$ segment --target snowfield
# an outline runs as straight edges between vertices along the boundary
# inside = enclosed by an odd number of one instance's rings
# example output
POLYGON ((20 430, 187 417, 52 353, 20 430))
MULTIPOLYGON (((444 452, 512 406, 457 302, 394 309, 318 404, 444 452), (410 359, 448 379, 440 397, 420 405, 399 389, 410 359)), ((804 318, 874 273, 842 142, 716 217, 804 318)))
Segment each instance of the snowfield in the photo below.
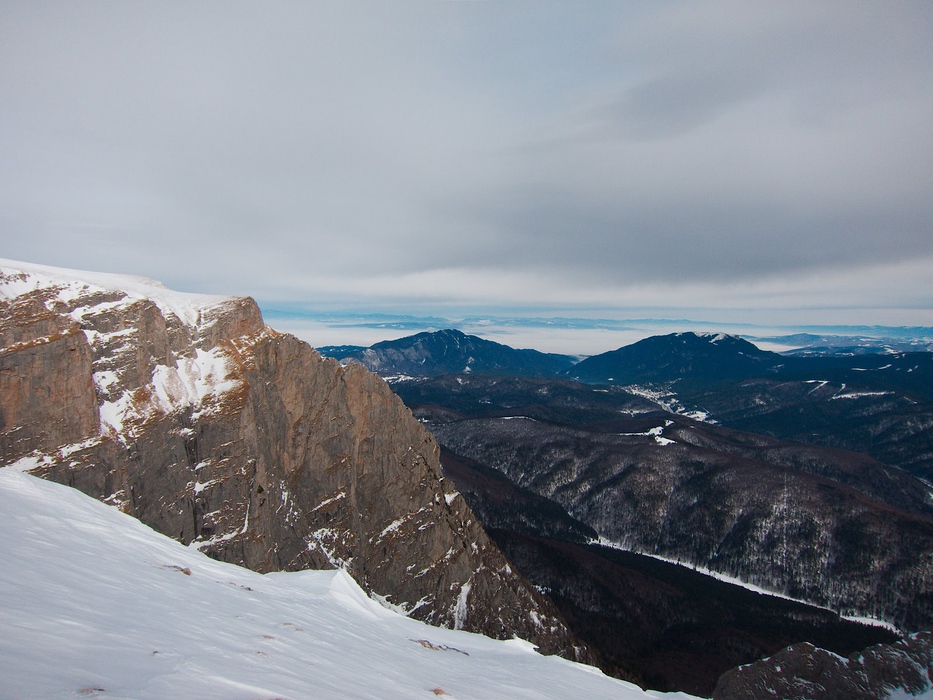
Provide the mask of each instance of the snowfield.
POLYGON ((548 698, 685 699, 687 695, 646 692, 589 667, 535 653, 529 644, 519 640, 497 641, 473 634, 431 627, 385 608, 369 598, 343 571, 313 571, 264 575, 216 561, 159 534, 117 510, 69 488, 4 467, 0 471, 0 627, 0 699, 9 700, 68 698, 273 700, 393 698, 522 699, 548 698))
MULTIPOLYGON (((67 304, 94 292, 115 291, 126 295, 127 299, 112 303, 117 306, 136 300, 150 300, 158 306, 165 316, 174 315, 183 323, 194 326, 198 324, 204 311, 225 302, 234 301, 236 297, 179 292, 167 288, 160 282, 139 276, 76 270, 29 263, 0 258, 0 270, 6 279, 0 285, 0 297, 11 299, 19 295, 51 286, 58 287, 58 299, 67 304)), ((75 320, 80 322, 83 310, 79 308, 75 313, 75 320)), ((104 306, 97 304, 91 310, 99 312, 104 306)))

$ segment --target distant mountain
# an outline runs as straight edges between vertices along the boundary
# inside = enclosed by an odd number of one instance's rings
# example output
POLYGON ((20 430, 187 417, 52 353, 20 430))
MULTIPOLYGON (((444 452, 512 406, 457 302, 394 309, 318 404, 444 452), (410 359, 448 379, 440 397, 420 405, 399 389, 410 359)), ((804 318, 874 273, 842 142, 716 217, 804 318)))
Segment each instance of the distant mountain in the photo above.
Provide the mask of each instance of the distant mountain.
POLYGON ((767 378, 779 381, 804 381, 831 382, 843 387, 879 392, 896 390, 924 400, 933 400, 933 352, 814 354, 810 356, 790 356, 762 350, 743 338, 722 334, 698 334, 690 332, 650 337, 628 346, 584 359, 564 374, 582 382, 623 385, 647 385, 679 382, 678 386, 694 391, 701 387, 730 386, 742 380, 767 378))
POLYGON ((886 354, 910 352, 933 352, 933 342, 928 338, 904 338, 840 335, 822 335, 807 333, 798 333, 789 335, 757 338, 749 338, 754 342, 762 342, 775 343, 795 348, 780 353, 785 356, 798 357, 847 356, 873 354, 886 354))
POLYGON ((734 378, 765 373, 786 363, 786 359, 776 353, 761 350, 751 343, 737 336, 722 334, 701 334, 685 332, 647 338, 631 345, 585 359, 566 372, 569 377, 587 382, 625 384, 672 381, 686 377, 701 377, 707 380, 734 378))
POLYGON ((583 360, 566 374, 584 382, 617 386, 658 400, 667 408, 679 413, 708 418, 737 429, 802 442, 815 443, 865 453, 882 462, 901 467, 922 478, 933 481, 933 352, 814 354, 810 356, 789 356, 760 350, 751 343, 733 336, 686 333, 648 338, 635 344, 583 360))
POLYGON ((317 348, 322 355, 341 360, 353 360, 384 377, 403 375, 419 377, 469 373, 506 376, 554 376, 569 369, 577 361, 573 357, 524 349, 516 349, 453 329, 425 332, 395 340, 380 342, 368 348, 349 346, 331 346, 317 348))
POLYGON ((367 349, 366 346, 348 345, 337 345, 333 346, 319 346, 315 348, 323 357, 328 357, 336 359, 344 358, 367 349))

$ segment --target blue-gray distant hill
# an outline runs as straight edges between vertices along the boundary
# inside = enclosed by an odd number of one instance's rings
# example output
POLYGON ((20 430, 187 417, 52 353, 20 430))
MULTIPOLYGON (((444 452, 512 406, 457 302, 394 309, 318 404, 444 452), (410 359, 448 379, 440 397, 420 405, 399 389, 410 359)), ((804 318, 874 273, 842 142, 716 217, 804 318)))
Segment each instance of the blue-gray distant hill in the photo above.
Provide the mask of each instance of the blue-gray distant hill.
POLYGON ((784 382, 806 381, 837 384, 867 391, 883 392, 897 390, 925 400, 933 400, 933 352, 916 352, 802 356, 795 356, 762 350, 750 342, 733 335, 685 332, 651 337, 621 348, 585 359, 567 371, 566 376, 587 383, 627 385, 677 382, 680 391, 761 378, 784 382))
POLYGON ((754 342, 765 342, 788 346, 794 349, 781 352, 784 356, 799 357, 851 356, 863 355, 926 352, 933 352, 933 334, 929 328, 870 328, 865 330, 885 334, 881 335, 843 335, 800 333, 790 335, 750 338, 754 342))
POLYGON ((589 358, 570 369, 567 376, 582 382, 623 387, 651 386, 719 422, 736 429, 801 442, 809 442, 868 454, 879 461, 904 469, 924 479, 933 480, 933 352, 920 352, 801 357, 764 351, 735 336, 683 333, 649 338, 616 350, 589 358))
POLYGON ((354 346, 327 346, 317 348, 320 354, 342 360, 352 360, 383 376, 407 375, 417 377, 441 376, 447 374, 471 374, 528 377, 547 377, 562 374, 575 364, 576 359, 565 355, 545 353, 529 349, 517 349, 452 329, 433 332, 425 332, 395 340, 379 342, 367 348, 354 346))
POLYGON ((650 337, 619 349, 587 358, 569 370, 568 375, 583 382, 628 384, 672 381, 686 377, 701 377, 707 380, 730 379, 763 374, 786 363, 787 359, 776 353, 761 350, 751 343, 736 336, 721 334, 699 334, 687 332, 650 337))

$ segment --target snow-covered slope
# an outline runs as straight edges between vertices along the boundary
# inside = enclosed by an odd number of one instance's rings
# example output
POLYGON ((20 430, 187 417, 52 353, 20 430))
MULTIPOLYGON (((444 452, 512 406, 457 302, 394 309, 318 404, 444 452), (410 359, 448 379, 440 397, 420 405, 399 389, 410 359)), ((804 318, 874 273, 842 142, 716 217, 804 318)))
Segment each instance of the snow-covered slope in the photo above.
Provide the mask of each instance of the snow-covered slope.
POLYGON ((178 292, 167 288, 160 282, 140 276, 76 270, 29 263, 0 258, 0 267, 6 274, 0 286, 0 295, 11 298, 46 287, 53 283, 57 286, 57 297, 63 304, 99 292, 118 292, 129 300, 151 300, 167 315, 172 315, 189 324, 196 324, 205 311, 222 304, 236 301, 236 297, 178 292))
POLYGON ((390 611, 368 598, 344 571, 311 571, 263 575, 215 560, 159 534, 134 519, 75 490, 7 468, 0 469, 0 623, 0 699, 99 697, 112 699, 219 698, 226 700, 357 698, 615 698, 620 700, 657 697, 586 666, 534 653, 525 641, 495 641, 479 635, 431 627, 390 611))

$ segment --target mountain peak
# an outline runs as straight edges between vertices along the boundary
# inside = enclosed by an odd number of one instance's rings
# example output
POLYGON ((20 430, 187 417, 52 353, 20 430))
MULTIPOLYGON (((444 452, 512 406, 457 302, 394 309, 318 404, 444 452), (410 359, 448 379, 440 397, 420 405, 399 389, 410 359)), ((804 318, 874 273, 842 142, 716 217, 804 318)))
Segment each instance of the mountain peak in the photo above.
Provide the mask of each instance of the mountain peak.
POLYGON ((691 377, 701 377, 707 380, 767 371, 783 363, 784 359, 775 353, 768 352, 737 336, 721 333, 682 332, 646 338, 631 345, 588 358, 567 373, 574 378, 588 382, 628 384, 671 381, 691 377))
POLYGON ((340 360, 353 360, 384 376, 410 375, 419 377, 469 373, 492 375, 535 376, 555 376, 573 365, 574 359, 567 356, 517 349, 473 335, 468 335, 457 329, 450 328, 432 332, 424 332, 395 340, 383 341, 363 349, 320 348, 322 353, 340 360))

